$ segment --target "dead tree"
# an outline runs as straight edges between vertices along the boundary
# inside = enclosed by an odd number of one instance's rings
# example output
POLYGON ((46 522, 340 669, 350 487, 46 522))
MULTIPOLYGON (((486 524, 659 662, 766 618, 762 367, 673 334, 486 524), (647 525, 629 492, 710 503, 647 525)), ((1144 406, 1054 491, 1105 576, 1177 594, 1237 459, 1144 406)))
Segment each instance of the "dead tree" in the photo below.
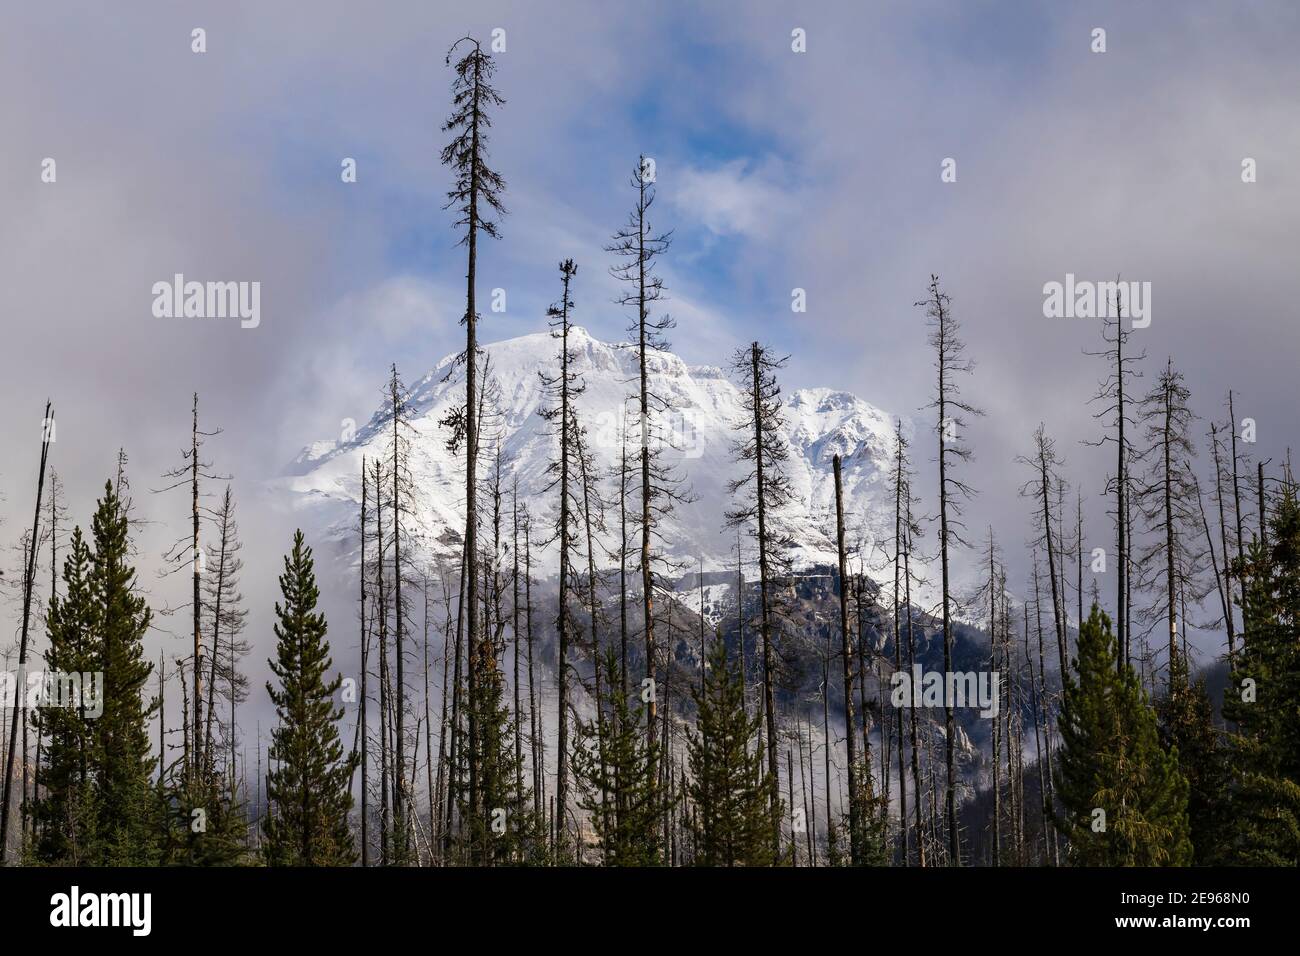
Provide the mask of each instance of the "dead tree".
POLYGON ((1131 331, 1123 328, 1124 305, 1116 298, 1113 318, 1105 322, 1102 333, 1104 350, 1085 354, 1103 357, 1107 363, 1107 373, 1091 401, 1101 405, 1093 417, 1102 420, 1105 431, 1100 439, 1087 444, 1100 445, 1114 442, 1116 453, 1116 473, 1107 483, 1107 493, 1114 493, 1117 546, 1115 559, 1116 579, 1116 606, 1117 668, 1120 674, 1131 659, 1130 614, 1131 585, 1129 579, 1131 564, 1131 478, 1129 470, 1133 455, 1131 436, 1135 422, 1130 416, 1129 405, 1131 401, 1126 391, 1130 378, 1142 376, 1131 367, 1145 358, 1145 352, 1129 355, 1126 350, 1131 331))
POLYGON ((839 584, 839 599, 842 671, 844 700, 843 705, 846 736, 849 814, 850 859, 854 866, 861 862, 860 840, 862 824, 857 775, 858 770, 853 699, 853 663, 852 646, 849 636, 845 537, 840 456, 836 454, 833 459, 836 513, 836 526, 839 584))
MULTIPOLYGON (((953 545, 967 546, 962 537, 961 502, 974 494, 969 486, 951 474, 951 464, 969 461, 972 455, 970 448, 962 442, 960 434, 966 423, 965 416, 982 415, 981 411, 963 399, 955 376, 973 372, 973 362, 966 358, 958 322, 952 314, 950 297, 941 291, 938 277, 932 274, 927 298, 915 304, 925 307, 930 331, 929 343, 935 352, 937 379, 936 397, 929 407, 937 411, 936 432, 938 439, 939 497, 939 545, 941 565, 945 673, 952 673, 952 604, 950 584, 950 552, 953 545)), ((950 865, 961 865, 960 834, 957 817, 956 725, 952 699, 945 693, 946 763, 947 778, 946 807, 950 865)))
MULTIPOLYGON (((774 633, 776 625, 776 577, 788 571, 788 537, 776 523, 793 494, 785 468, 788 457, 780 388, 775 375, 786 362, 755 341, 747 348, 736 350, 731 367, 742 387, 743 420, 735 423, 745 436, 733 443, 734 456, 748 472, 730 482, 728 491, 738 506, 726 513, 728 526, 748 528, 755 540, 758 550, 764 711, 769 775, 773 781, 778 780, 777 743, 775 708, 776 660, 774 652, 774 633)), ((779 832, 773 832, 773 853, 779 856, 779 832)), ((774 819, 779 796, 774 789, 771 794, 774 819)))
MULTIPOLYGON (((491 113, 505 102, 491 83, 496 64, 473 37, 463 37, 450 47, 445 61, 449 64, 458 47, 467 43, 473 47, 455 62, 452 89, 452 112, 442 128, 454 136, 441 153, 441 162, 453 171, 454 184, 447 194, 446 208, 456 209, 455 227, 464 231, 459 242, 467 247, 466 303, 462 321, 466 330, 466 346, 454 365, 466 365, 466 405, 449 417, 455 439, 464 438, 466 453, 466 503, 465 545, 468 643, 471 649, 478 646, 480 638, 478 609, 475 596, 479 593, 479 544, 477 538, 477 465, 479 446, 477 307, 476 303, 477 252, 479 235, 497 239, 498 231, 493 215, 505 214, 501 196, 506 186, 502 177, 488 165, 488 132, 492 124, 491 113)), ((477 741, 472 739, 469 749, 470 808, 474 814, 479 810, 477 741)), ((468 710, 472 716, 477 704, 471 700, 468 710)))
MULTIPOLYGON (((652 318, 651 309, 664 295, 663 280, 655 271, 656 261, 671 245, 671 232, 656 233, 648 217, 655 198, 655 167, 653 161, 641 156, 629 182, 637 196, 626 224, 615 233, 606 249, 620 260, 609 270, 612 276, 630 288, 616 300, 621 305, 634 307, 635 314, 629 326, 637 353, 637 386, 633 397, 637 404, 638 447, 635 458, 640 472, 640 511, 639 515, 642 610, 647 680, 654 681, 656 659, 654 581, 656 527, 682 498, 680 479, 672 472, 664 458, 665 447, 670 447, 659 427, 659 418, 670 410, 666 400, 651 389, 649 369, 654 357, 670 349, 665 335, 676 324, 668 314, 652 318)), ((658 711, 656 697, 651 693, 647 705, 647 741, 653 753, 658 711)))
POLYGON ((566 832, 569 766, 569 651, 576 627, 569 610, 570 598, 578 596, 572 565, 577 549, 577 536, 574 515, 581 512, 581 490, 574 474, 581 452, 578 444, 577 417, 573 402, 586 389, 575 367, 578 355, 568 342, 571 330, 570 312, 573 307, 571 284, 578 268, 571 258, 559 263, 562 297, 546 310, 552 337, 558 343, 557 368, 554 374, 539 373, 544 391, 550 403, 540 414, 549 423, 558 442, 558 454, 548 466, 549 481, 542 494, 557 493, 553 534, 559 550, 558 610, 557 717, 558 730, 557 749, 556 806, 559 834, 566 832))
POLYGON ((1030 456, 1019 456, 1016 461, 1033 469, 1035 477, 1021 486, 1020 494, 1036 502, 1034 516, 1039 533, 1031 543, 1035 549, 1040 546, 1046 550, 1053 612, 1054 634, 1058 651, 1058 662, 1062 673, 1066 672, 1068 662, 1066 645, 1064 611, 1064 595, 1058 589, 1056 553, 1062 544, 1059 533, 1054 540, 1050 490, 1054 481, 1060 480, 1057 471, 1059 465, 1054 442, 1047 436, 1044 425, 1040 423, 1033 436, 1034 450, 1030 456))
MULTIPOLYGON (((54 437, 54 422, 51 402, 47 400, 43 419, 41 449, 33 523, 28 541, 29 549, 23 583, 23 605, 18 664, 20 674, 25 672, 28 652, 29 627, 36 570, 36 559, 41 505, 50 443, 54 437)), ((3 785, 3 796, 0 800, 0 864, 6 863, 8 830, 12 795, 11 790, 20 711, 26 711, 16 700, 11 719, 3 785)))
POLYGON ((169 574, 190 567, 192 583, 191 601, 193 644, 193 702, 190 729, 192 739, 190 769, 192 773, 206 772, 209 767, 208 755, 204 752, 203 695, 202 594, 201 581, 206 557, 200 542, 200 524, 202 519, 212 517, 212 511, 201 506, 200 480, 229 481, 231 476, 211 473, 212 462, 201 460, 200 453, 204 440, 220 434, 222 430, 202 431, 198 423, 198 397, 196 392, 193 396, 190 446, 182 451, 182 464, 164 473, 163 478, 174 483, 156 491, 160 493, 189 485, 191 534, 175 542, 163 555, 164 562, 173 566, 169 574))
POLYGON ((1167 628, 1170 687, 1175 680, 1181 584, 1194 590, 1193 599, 1198 604, 1208 591, 1197 582, 1205 556, 1193 544, 1197 536, 1197 520, 1192 508, 1199 495, 1192 478, 1190 462, 1196 451, 1189 435, 1194 416, 1188 404, 1190 396, 1181 376, 1169 360, 1152 389, 1140 404, 1149 465, 1139 497, 1142 513, 1153 540, 1141 553, 1142 565, 1153 568, 1157 559, 1163 559, 1163 576, 1152 575, 1142 583, 1156 595, 1156 603, 1142 613, 1144 622, 1154 627, 1162 618, 1167 628))
POLYGON ((213 513, 214 535, 206 550, 206 574, 204 580, 205 609, 208 614, 212 645, 207 692, 207 710, 204 729, 204 754, 212 765, 213 731, 219 684, 229 714, 228 737, 225 748, 229 753, 227 772, 233 793, 236 777, 237 730, 236 707, 248 698, 249 679, 240 670, 239 664, 252 648, 241 635, 246 625, 247 612, 243 607, 243 597, 239 589, 239 576, 244 565, 240 553, 243 547, 235 517, 235 506, 232 489, 227 485, 218 506, 213 513))

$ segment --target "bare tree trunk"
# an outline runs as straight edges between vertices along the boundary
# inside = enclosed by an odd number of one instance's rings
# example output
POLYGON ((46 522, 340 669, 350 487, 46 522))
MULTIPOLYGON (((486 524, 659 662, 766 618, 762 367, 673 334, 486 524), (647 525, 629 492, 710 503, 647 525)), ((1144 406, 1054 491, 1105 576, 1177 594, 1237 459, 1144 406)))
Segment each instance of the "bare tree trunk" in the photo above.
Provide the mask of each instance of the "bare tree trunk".
POLYGON ((534 810, 540 820, 543 812, 544 802, 544 752, 538 726, 538 702, 535 691, 534 664, 534 638, 531 593, 531 566, 530 527, 525 525, 525 591, 528 677, 529 685, 530 741, 534 782, 534 810))
POLYGON ((512 554, 513 558, 512 591, 513 684, 514 702, 514 730, 516 781, 516 799, 521 801, 524 791, 523 776, 522 723, 520 657, 520 584, 518 490, 516 477, 514 483, 512 499, 512 554))
MULTIPOLYGON (((362 462, 362 494, 360 518, 361 547, 360 554, 360 595, 361 659, 360 718, 361 780, 361 845, 362 867, 369 867, 369 859, 368 726, 367 714, 368 698, 368 644, 369 634, 366 615, 366 544, 368 481, 364 456, 362 462)), ((259 740, 259 762, 260 758, 260 744, 259 740)))
MULTIPOLYGON (((911 763, 915 801, 915 823, 918 866, 923 867, 927 866, 921 803, 921 781, 917 719, 915 706, 909 706, 911 746, 911 763)), ((906 512, 904 562, 904 602, 905 606, 909 673, 915 674, 915 640, 910 589, 911 513, 909 499, 906 504, 906 512)))
POLYGON ((380 835, 381 865, 386 866, 391 862, 389 842, 390 829, 389 760, 387 625, 387 608, 384 578, 384 547, 382 498, 379 490, 382 486, 380 464, 377 459, 374 463, 374 486, 376 490, 376 534, 377 538, 376 581, 376 611, 378 623, 379 677, 381 801, 381 831, 380 835))
POLYGON ((402 595, 403 569, 401 558, 401 501, 400 482, 401 470, 399 434, 400 411, 396 367, 394 363, 390 387, 393 410, 393 442, 392 509, 393 519, 395 643, 395 697, 394 701, 396 746, 395 753, 394 824, 399 838, 397 853, 400 863, 405 864, 409 846, 406 819, 405 733, 404 728, 405 704, 404 657, 404 607, 402 595))
MULTIPOLYGON (((432 730, 430 706, 429 659, 428 643, 429 635, 429 598, 428 594, 429 580, 427 571, 422 576, 423 603, 424 607, 423 624, 424 704, 426 787, 429 804, 429 863, 433 863, 433 850, 435 809, 434 764, 432 744, 432 730)), ((417 816, 412 812, 413 819, 417 816)))
MULTIPOLYGON (((798 867, 798 837, 795 825, 795 808, 793 798, 793 769, 792 748, 788 745, 786 749, 787 767, 787 799, 789 811, 791 828, 790 841, 790 860, 791 866, 798 867)), ((802 747, 800 747, 801 763, 801 788, 802 786, 802 747)), ((805 828, 807 817, 805 808, 805 828)))
MULTIPOLYGON (((768 541, 764 463, 764 448, 762 402, 760 378, 760 347, 756 341, 751 347, 752 375, 752 389, 754 408, 755 455, 756 507, 757 512, 761 610, 761 630, 764 676, 764 699, 768 754, 768 771, 774 782, 778 775, 774 688, 774 668, 772 649, 769 588, 768 541)), ((779 852, 779 833, 773 832, 773 852, 779 852)), ((776 806, 777 797, 775 791, 771 795, 772 807, 776 806)))
POLYGON ((850 844, 850 859, 854 866, 861 862, 861 849, 859 845, 861 823, 858 791, 855 723, 853 709, 853 668, 852 647, 849 636, 847 594, 847 574, 840 455, 835 455, 833 459, 836 505, 837 543, 839 574, 839 599, 844 699, 844 717, 846 733, 850 844))
MULTIPOLYGON (((49 447, 53 434, 53 420, 51 416, 51 403, 47 400, 43 421, 42 443, 33 523, 29 543, 29 551, 23 585, 23 608, 18 665, 20 674, 25 674, 28 651, 28 641, 33 589, 35 581, 35 568, 41 500, 43 494, 49 447)), ((11 719, 3 788, 3 796, 0 800, 0 864, 6 863, 8 848, 7 840, 10 816, 13 769, 20 710, 26 710, 16 700, 11 719)))

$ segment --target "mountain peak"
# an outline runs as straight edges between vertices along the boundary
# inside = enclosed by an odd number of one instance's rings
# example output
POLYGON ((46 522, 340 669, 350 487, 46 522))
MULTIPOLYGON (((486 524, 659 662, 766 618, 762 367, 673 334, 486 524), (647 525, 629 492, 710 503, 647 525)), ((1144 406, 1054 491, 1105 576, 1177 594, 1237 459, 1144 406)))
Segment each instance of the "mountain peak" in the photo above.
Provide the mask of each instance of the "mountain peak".
MULTIPOLYGON (((791 533, 795 566, 834 563, 832 459, 838 453, 845 460, 844 493, 855 540, 866 546, 893 523, 885 484, 893 448, 893 419, 852 393, 828 388, 801 388, 788 393, 785 402, 789 448, 788 472, 795 499, 785 513, 773 519, 791 533)), ((742 473, 732 455, 744 416, 742 391, 716 366, 689 366, 671 351, 651 354, 648 366, 652 389, 663 399, 665 411, 656 418, 657 431, 664 435, 663 455, 694 493, 695 501, 680 505, 657 529, 669 557, 718 570, 735 566, 735 533, 724 528, 722 516, 731 508, 727 484, 742 473)), ((503 472, 535 517, 550 520, 549 467, 556 453, 553 429, 539 413, 549 404, 539 373, 554 367, 559 344, 545 329, 483 346, 496 398, 492 427, 479 448, 485 460, 500 446, 503 472)), ((417 532, 428 557, 457 558, 464 521, 463 495, 464 451, 448 452, 442 418, 464 400, 464 375, 448 355, 412 389, 412 452, 410 466, 418 497, 417 532)), ((355 553, 354 530, 360 497, 360 459, 386 454, 389 439, 383 409, 346 441, 309 444, 294 461, 280 488, 348 553, 355 553)), ((638 364, 631 344, 602 342, 581 326, 571 326, 568 342, 586 390, 574 401, 603 490, 613 494, 613 475, 622 452, 623 416, 631 410, 638 364)), ((480 464, 480 475, 493 470, 480 464)))

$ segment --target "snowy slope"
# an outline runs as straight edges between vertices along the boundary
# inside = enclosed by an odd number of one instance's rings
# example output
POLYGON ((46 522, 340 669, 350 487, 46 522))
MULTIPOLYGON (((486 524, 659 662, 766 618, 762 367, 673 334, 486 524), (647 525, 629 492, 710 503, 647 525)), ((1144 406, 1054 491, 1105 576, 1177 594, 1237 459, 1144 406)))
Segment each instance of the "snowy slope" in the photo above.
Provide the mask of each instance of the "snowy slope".
MULTIPOLYGON (((851 394, 815 387, 787 393, 785 407, 790 454, 788 470, 795 500, 779 521, 794 539, 796 567, 835 561, 832 456, 842 454, 845 502, 850 540, 861 545, 866 563, 882 559, 869 551, 874 540, 892 535, 892 506, 887 489, 893 434, 893 418, 851 394)), ((733 460, 733 448, 743 416, 740 391, 717 366, 689 366, 672 353, 654 357, 650 372, 652 389, 665 398, 669 412, 659 418, 666 437, 665 457, 674 462, 695 497, 659 526, 668 551, 693 572, 701 558, 706 571, 735 567, 736 531, 724 529, 728 482, 742 473, 733 460)), ((548 402, 538 373, 555 369, 558 343, 545 331, 484 346, 498 394, 498 421, 482 436, 480 474, 492 472, 495 444, 500 441, 507 490, 517 481, 519 498, 535 517, 535 541, 550 522, 555 492, 547 493, 547 467, 557 451, 553 429, 538 413, 548 402)), ((413 440, 411 468, 419 498, 420 534, 427 557, 457 556, 464 522, 463 491, 464 457, 446 449, 447 428, 438 423, 464 400, 464 376, 449 357, 411 387, 413 440)), ((277 487, 319 537, 333 541, 344 556, 355 559, 361 459, 384 455, 390 447, 392 424, 380 411, 347 442, 313 442, 294 461, 277 487)), ((607 495, 614 490, 613 475, 621 454, 620 413, 634 389, 636 352, 628 346, 601 342, 576 326, 569 337, 586 390, 576 402, 607 495)), ((550 567, 544 551, 536 560, 540 568, 550 567)))

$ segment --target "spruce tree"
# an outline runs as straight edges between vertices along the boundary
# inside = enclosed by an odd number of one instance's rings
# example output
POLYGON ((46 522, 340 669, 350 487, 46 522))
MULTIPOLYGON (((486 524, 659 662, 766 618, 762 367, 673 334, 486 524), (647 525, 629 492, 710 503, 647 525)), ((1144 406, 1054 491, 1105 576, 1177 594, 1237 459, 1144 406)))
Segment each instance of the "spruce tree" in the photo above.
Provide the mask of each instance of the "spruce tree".
POLYGON ((247 862, 247 816, 232 781, 225 779, 220 773, 200 768, 189 775, 174 774, 174 785, 164 790, 163 844, 160 861, 165 865, 206 866, 230 866, 247 862))
POLYGON ((1055 824, 1068 839, 1070 859, 1080 866, 1187 866, 1192 859, 1187 810, 1188 785, 1178 768, 1178 754, 1166 752, 1159 740, 1155 715, 1130 666, 1116 670, 1117 649, 1108 617, 1094 603, 1090 616, 1081 628, 1071 673, 1063 675, 1063 702, 1058 725, 1063 744, 1058 755, 1056 791, 1063 808, 1055 824))
POLYGON ((158 706, 156 699, 146 704, 143 695, 153 665, 143 657, 142 641, 153 619, 145 598, 137 593, 135 568, 129 563, 130 552, 128 507, 112 482, 106 482, 104 496, 100 499, 92 523, 94 553, 90 569, 90 583, 103 676, 103 713, 94 722, 98 834, 101 843, 98 862, 103 865, 149 865, 157 862, 157 822, 159 808, 151 779, 155 764, 147 735, 147 722, 158 706))
MULTIPOLYGON (((39 713, 40 724, 46 739, 41 775, 43 792, 33 811, 40 837, 33 851, 39 862, 83 865, 91 861, 97 839, 93 769, 94 721, 87 718, 85 691, 75 707, 42 704, 39 713)), ((74 530, 69 553, 63 562, 64 595, 52 597, 47 614, 49 647, 45 655, 46 666, 50 671, 76 675, 100 671, 99 645, 94 639, 97 616, 90 581, 92 555, 79 527, 74 530)))
POLYGON ((1230 757, 1235 779, 1231 800, 1234 831, 1231 843, 1232 861, 1256 865, 1300 866, 1300 723, 1295 716, 1300 696, 1300 648, 1295 637, 1300 614, 1300 506, 1293 487, 1286 485, 1279 496, 1266 545, 1256 540, 1235 573, 1244 583, 1242 611, 1243 634, 1223 704, 1223 717, 1237 728, 1230 757))
POLYGON ((727 867, 740 866, 770 866, 776 862, 770 834, 779 826, 780 812, 770 802, 775 783, 765 770, 765 755, 758 742, 762 717, 746 713, 743 687, 737 667, 729 661, 724 640, 719 635, 708 653, 703 688, 691 688, 698 712, 698 730, 687 739, 691 779, 686 792, 696 811, 691 821, 698 865, 727 867))
POLYGON ((337 726, 344 712, 334 706, 333 696, 342 684, 341 675, 328 680, 326 674, 332 667, 325 617, 315 611, 318 595, 311 549, 306 546, 300 529, 294 535, 292 552, 284 558, 284 573, 278 577, 284 603, 276 602, 277 658, 268 662, 280 685, 278 689, 268 682, 266 687, 278 713, 279 726, 273 731, 269 757, 273 764, 267 785, 271 811, 264 825, 263 851, 269 865, 350 865, 356 856, 347 819, 353 802, 349 787, 353 758, 345 757, 337 726))
POLYGON ((1188 818, 1195 865, 1215 865, 1231 862, 1225 851, 1230 844, 1232 813, 1229 804, 1229 768, 1226 749, 1213 719, 1213 710, 1204 679, 1188 683, 1185 657, 1180 653, 1175 658, 1172 685, 1174 691, 1161 698, 1156 705, 1162 743, 1166 748, 1177 752, 1180 770, 1188 783, 1188 818))
POLYGON ((572 765, 579 792, 579 806, 588 813, 606 866, 656 866, 664 862, 661 841, 665 798, 657 785, 658 741, 643 734, 644 706, 633 707, 619 685, 619 657, 612 647, 607 647, 597 666, 603 668, 601 718, 576 722, 572 765))

